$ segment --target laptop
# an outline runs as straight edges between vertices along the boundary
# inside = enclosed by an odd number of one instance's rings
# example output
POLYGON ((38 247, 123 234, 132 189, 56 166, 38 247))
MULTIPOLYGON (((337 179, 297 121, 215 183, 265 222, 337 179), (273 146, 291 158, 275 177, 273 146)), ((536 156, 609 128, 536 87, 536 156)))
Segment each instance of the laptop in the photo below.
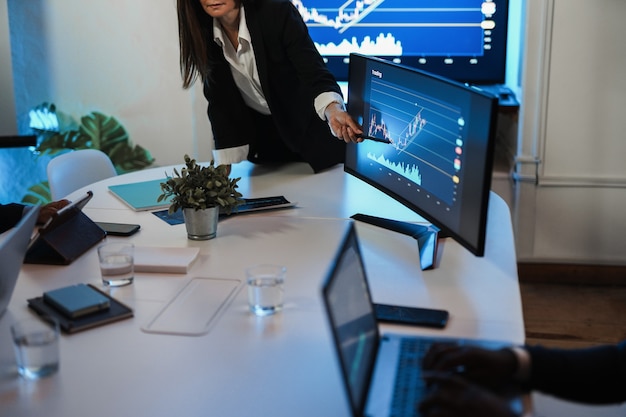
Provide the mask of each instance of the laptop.
POLYGON ((434 342, 442 342, 480 345, 484 347, 497 348, 507 344, 495 342, 394 334, 380 335, 354 223, 349 227, 337 252, 322 288, 324 302, 331 329, 344 383, 354 417, 405 416, 418 416, 417 406, 425 392, 426 388, 421 376, 421 365, 423 356, 434 342))
POLYGON ((0 317, 5 312, 12 296, 26 252, 27 248, 35 227, 39 211, 39 207, 32 207, 22 218, 18 224, 4 234, 0 243, 0 317))

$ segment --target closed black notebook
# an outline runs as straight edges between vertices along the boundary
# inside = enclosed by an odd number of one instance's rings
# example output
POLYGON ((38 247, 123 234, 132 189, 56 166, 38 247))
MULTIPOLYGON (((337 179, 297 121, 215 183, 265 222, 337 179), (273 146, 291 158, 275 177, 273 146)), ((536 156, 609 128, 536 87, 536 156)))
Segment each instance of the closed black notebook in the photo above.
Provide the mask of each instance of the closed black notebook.
POLYGON ((70 318, 65 315, 44 301, 43 296, 30 299, 27 300, 29 307, 39 314, 55 318, 59 323, 62 330, 67 333, 74 333, 132 317, 133 317, 133 310, 129 307, 92 285, 87 285, 109 299, 109 308, 98 312, 75 318, 70 318))

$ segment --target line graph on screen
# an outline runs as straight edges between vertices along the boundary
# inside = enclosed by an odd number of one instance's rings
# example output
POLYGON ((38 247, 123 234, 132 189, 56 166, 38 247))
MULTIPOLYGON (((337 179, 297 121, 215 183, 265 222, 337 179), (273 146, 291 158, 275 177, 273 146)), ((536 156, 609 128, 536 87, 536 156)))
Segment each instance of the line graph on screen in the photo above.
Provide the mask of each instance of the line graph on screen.
POLYGON ((398 180, 407 181, 407 186, 418 185, 450 205, 454 204, 456 190, 461 180, 463 152, 463 133, 465 122, 460 109, 423 94, 400 88, 392 83, 382 80, 372 80, 370 101, 364 117, 368 122, 368 133, 373 136, 389 139, 392 145, 381 146, 377 143, 367 144, 367 158, 372 165, 386 168, 401 176, 398 180))
POLYGON ((448 0, 443 8, 438 0, 292 0, 308 27, 320 53, 325 56, 344 56, 352 52, 380 56, 424 55, 461 56, 482 56, 485 50, 489 48, 490 38, 483 33, 492 29, 495 25, 491 17, 496 11, 495 4, 491 1, 471 0, 448 0))

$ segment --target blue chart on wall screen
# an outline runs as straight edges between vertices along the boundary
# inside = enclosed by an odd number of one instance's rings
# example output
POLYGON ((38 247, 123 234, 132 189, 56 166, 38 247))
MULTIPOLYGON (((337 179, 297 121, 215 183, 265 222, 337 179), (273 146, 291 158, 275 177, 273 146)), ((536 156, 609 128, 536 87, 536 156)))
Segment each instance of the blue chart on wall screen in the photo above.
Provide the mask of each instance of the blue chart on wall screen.
POLYGON ((347 77, 347 58, 350 53, 359 53, 364 55, 398 59, 400 63, 450 77, 459 81, 478 83, 502 83, 504 75, 508 12, 507 0, 291 0, 300 13, 318 50, 325 59, 330 70, 342 81, 347 77))

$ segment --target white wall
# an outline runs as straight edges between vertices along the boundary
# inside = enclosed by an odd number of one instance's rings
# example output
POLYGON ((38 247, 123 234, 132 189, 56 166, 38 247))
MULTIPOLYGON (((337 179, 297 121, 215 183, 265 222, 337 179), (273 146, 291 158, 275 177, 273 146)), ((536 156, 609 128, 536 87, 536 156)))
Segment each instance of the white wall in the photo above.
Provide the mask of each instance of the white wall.
MULTIPOLYGON (((536 159, 540 162, 536 180, 542 185, 587 186, 591 185, 626 187, 626 168, 621 157, 626 151, 626 145, 622 114, 626 104, 626 44, 622 41, 626 35, 623 19, 626 14, 626 2, 619 0, 599 0, 592 2, 581 0, 527 0, 526 57, 524 68, 523 91, 524 96, 520 153, 529 159, 536 159)), ((535 173, 531 170, 522 170, 531 176, 535 173)))
POLYGON ((11 62, 11 52, 10 48, 7 3, 5 2, 0 2, 0 135, 17 135, 17 129, 13 90, 13 80, 11 62))
POLYGON ((626 167, 622 161, 626 148, 623 113, 626 106, 626 46, 623 40, 626 36, 623 19, 626 15, 626 3, 622 0, 527 0, 527 22, 520 143, 517 173, 523 179, 532 181, 520 183, 514 210, 519 260, 612 264, 626 264, 626 221, 622 210, 626 204, 626 167))
POLYGON ((78 0, 8 0, 9 17, 11 21, 16 106, 21 134, 27 121, 27 111, 45 101, 56 103, 58 110, 77 119, 95 110, 117 118, 128 131, 132 142, 150 150, 158 165, 181 163, 185 152, 206 161, 211 158, 212 141, 206 113, 206 105, 199 84, 189 91, 182 90, 178 61, 178 42, 175 0, 110 0, 103 2, 86 2, 78 0))
POLYGON ((553 14, 548 96, 545 140, 543 152, 542 181, 565 182, 569 184, 590 183, 605 184, 614 181, 626 186, 626 166, 622 157, 626 154, 626 136, 623 113, 626 105, 626 44, 623 40, 626 36, 626 3, 622 0, 555 0, 553 14))

